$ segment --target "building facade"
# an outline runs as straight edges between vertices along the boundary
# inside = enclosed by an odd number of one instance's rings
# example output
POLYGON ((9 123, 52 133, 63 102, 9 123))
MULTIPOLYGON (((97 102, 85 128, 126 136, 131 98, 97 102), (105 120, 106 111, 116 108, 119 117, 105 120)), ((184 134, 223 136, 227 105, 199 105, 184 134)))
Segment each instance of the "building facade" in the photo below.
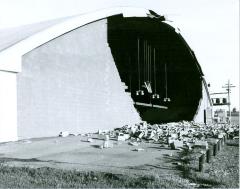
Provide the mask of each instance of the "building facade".
POLYGON ((0 142, 11 141, 19 139, 54 136, 63 130, 74 134, 97 131, 99 129, 109 129, 137 123, 143 120, 153 123, 158 123, 170 121, 193 120, 206 123, 211 120, 211 103, 202 71, 193 52, 183 39, 177 28, 172 27, 163 17, 151 11, 145 9, 121 8, 108 9, 85 15, 51 21, 23 27, 1 33, 0 58, 0 142), (5 37, 12 34, 13 32, 15 37, 5 37))

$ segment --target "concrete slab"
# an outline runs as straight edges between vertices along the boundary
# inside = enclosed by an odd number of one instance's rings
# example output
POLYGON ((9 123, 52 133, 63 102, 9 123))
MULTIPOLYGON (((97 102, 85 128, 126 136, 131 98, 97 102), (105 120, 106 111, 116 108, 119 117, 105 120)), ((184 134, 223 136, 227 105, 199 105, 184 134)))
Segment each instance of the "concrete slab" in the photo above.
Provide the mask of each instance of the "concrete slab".
POLYGON ((145 174, 157 171, 162 171, 162 174, 172 174, 172 171, 176 171, 169 159, 166 160, 166 155, 177 153, 167 148, 160 147, 160 144, 148 143, 141 142, 138 147, 145 150, 143 151, 133 151, 137 148, 128 144, 128 141, 122 141, 108 140, 114 147, 101 149, 98 146, 102 144, 103 140, 94 139, 92 143, 86 142, 87 138, 83 136, 70 136, 65 138, 60 137, 40 139, 32 139, 31 142, 22 141, 0 144, 0 161, 4 160, 6 165, 15 166, 22 166, 39 167, 46 166, 65 169, 74 169, 86 171, 96 171, 120 173, 129 172, 135 174, 141 174, 141 169, 145 174), (157 166, 157 170, 153 168, 157 166))

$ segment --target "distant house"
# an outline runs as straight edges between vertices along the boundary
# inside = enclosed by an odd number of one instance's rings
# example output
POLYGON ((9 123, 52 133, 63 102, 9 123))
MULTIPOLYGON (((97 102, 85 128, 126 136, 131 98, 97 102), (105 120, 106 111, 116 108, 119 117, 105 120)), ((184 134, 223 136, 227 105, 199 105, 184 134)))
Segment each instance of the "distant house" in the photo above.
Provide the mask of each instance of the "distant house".
MULTIPOLYGON (((224 109, 216 109, 218 110, 214 111, 214 116, 213 118, 215 123, 228 123, 229 121, 229 111, 227 111, 224 109)), ((236 108, 233 108, 232 112, 231 110, 231 123, 234 124, 239 124, 239 111, 236 111, 236 108)))
POLYGON ((214 113, 214 118, 213 118, 215 123, 227 123, 228 122, 227 113, 226 115, 226 110, 222 109, 217 109, 214 113))
MULTIPOLYGON (((234 124, 239 124, 239 111, 236 110, 236 108, 233 108, 232 112, 231 110, 231 123, 234 124)), ((229 111, 227 111, 227 115, 229 118, 229 111)))

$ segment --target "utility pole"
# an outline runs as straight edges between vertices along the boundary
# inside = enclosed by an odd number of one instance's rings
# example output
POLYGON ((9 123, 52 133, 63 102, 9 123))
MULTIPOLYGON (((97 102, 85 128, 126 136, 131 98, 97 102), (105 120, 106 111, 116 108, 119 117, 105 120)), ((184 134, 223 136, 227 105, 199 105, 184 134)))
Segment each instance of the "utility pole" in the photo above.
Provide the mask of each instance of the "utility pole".
POLYGON ((229 116, 229 123, 231 123, 231 109, 230 96, 231 88, 236 87, 234 86, 231 84, 230 85, 230 80, 228 80, 228 83, 223 86, 222 87, 222 88, 226 88, 228 96, 228 102, 229 116))

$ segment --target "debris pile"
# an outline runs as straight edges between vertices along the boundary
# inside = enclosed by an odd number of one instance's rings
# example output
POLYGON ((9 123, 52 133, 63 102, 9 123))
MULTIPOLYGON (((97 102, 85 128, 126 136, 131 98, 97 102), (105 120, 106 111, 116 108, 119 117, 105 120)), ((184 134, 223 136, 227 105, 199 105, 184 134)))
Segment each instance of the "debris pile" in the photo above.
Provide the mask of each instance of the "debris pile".
MULTIPOLYGON (((205 150, 209 148, 208 139, 222 139, 226 136, 231 139, 235 139, 239 138, 239 125, 221 124, 199 124, 194 122, 182 121, 180 122, 174 122, 162 124, 155 124, 151 125, 146 122, 142 122, 138 124, 130 125, 126 125, 120 128, 116 128, 113 130, 100 130, 96 133, 97 137, 94 137, 104 141, 100 148, 112 148, 113 146, 110 140, 115 140, 119 143, 127 140, 129 145, 137 147, 143 141, 150 143, 158 143, 163 146, 168 145, 172 149, 180 149, 184 147, 191 149, 194 147, 200 148, 205 150)), ((87 137, 86 142, 93 143, 94 141, 93 134, 88 133, 88 134, 81 135, 87 137)), ((65 137, 70 136, 69 132, 65 131, 64 132, 60 132, 59 137, 65 137)))
POLYGON ((208 149, 208 145, 207 138, 215 138, 217 139, 222 138, 226 135, 233 138, 239 135, 239 125, 235 125, 223 124, 219 125, 215 124, 211 124, 207 125, 203 124, 199 124, 192 122, 183 121, 181 122, 174 122, 163 124, 156 124, 152 125, 145 123, 147 122, 142 122, 138 124, 132 125, 126 125, 121 128, 116 128, 110 131, 98 132, 99 139, 109 140, 109 138, 114 139, 118 141, 124 141, 128 140, 130 142, 127 144, 134 146, 138 146, 139 142, 143 141, 163 144, 167 144, 173 149, 179 149, 183 147, 186 147, 190 149, 193 147, 199 147, 204 149, 208 149))

